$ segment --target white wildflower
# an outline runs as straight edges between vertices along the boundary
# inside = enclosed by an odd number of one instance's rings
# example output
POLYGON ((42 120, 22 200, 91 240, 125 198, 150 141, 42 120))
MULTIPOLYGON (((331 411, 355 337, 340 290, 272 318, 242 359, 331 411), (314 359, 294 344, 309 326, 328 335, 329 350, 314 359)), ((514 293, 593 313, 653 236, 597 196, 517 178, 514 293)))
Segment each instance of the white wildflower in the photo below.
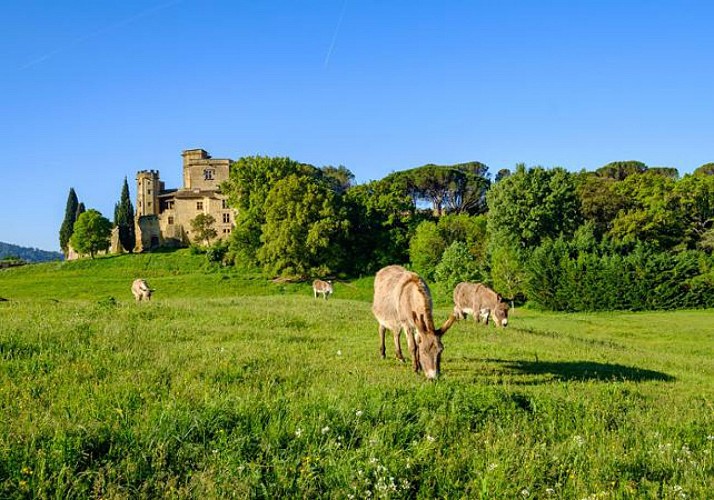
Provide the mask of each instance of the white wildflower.
POLYGON ((427 441, 434 443, 436 439, 432 436, 431 435, 427 435, 426 437, 427 441))
POLYGON ((530 495, 530 490, 529 492, 528 488, 524 488, 520 491, 521 497, 522 495, 525 499, 526 498, 530 495))
POLYGON ((295 431, 295 436, 298 438, 302 437, 303 431, 299 426, 295 431))
POLYGON ((357 418, 361 417, 363 415, 363 411, 361 410, 356 410, 355 414, 357 418))
POLYGON ((546 491, 546 493, 550 496, 555 494, 555 490, 552 488, 547 488, 546 491))
POLYGON ((337 356, 341 356, 342 355, 342 351, 340 350, 337 351, 337 356))
POLYGON ((330 431, 330 427, 328 426, 326 426, 321 429, 321 432, 323 435, 329 432, 330 431))

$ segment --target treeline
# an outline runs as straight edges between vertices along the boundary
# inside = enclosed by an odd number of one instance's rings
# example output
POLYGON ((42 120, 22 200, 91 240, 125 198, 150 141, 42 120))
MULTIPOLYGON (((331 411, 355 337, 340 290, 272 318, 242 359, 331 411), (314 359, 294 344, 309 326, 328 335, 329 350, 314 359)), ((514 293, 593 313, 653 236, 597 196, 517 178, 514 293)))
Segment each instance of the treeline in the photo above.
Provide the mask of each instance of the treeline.
POLYGON ((708 164, 681 178, 674 168, 650 168, 639 162, 613 162, 593 172, 570 172, 565 169, 517 166, 514 171, 500 170, 492 182, 486 165, 476 162, 445 166, 430 165, 391 174, 381 180, 355 185, 352 173, 344 167, 316 167, 286 158, 246 157, 232 163, 229 180, 222 187, 238 216, 226 255, 233 262, 260 266, 266 275, 299 278, 333 275, 346 277, 370 274, 386 264, 405 263, 446 291, 462 280, 486 281, 505 296, 555 310, 656 309, 714 306, 714 174, 714 164, 708 164))
POLYGON ((36 248, 24 247, 8 243, 0 242, 0 260, 18 260, 26 262, 44 262, 49 261, 62 260, 63 256, 62 253, 42 250, 36 248))

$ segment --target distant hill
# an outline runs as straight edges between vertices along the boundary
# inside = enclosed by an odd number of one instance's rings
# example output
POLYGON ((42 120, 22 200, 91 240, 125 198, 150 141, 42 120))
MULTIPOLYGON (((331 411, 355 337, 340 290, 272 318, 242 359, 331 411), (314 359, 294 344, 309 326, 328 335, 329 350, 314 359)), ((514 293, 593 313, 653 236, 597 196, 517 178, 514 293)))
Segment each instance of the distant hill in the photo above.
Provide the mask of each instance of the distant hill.
POLYGON ((0 242, 0 259, 7 257, 17 257, 27 262, 41 262, 59 260, 63 260, 64 256, 61 252, 46 251, 35 248, 23 247, 7 243, 0 242))

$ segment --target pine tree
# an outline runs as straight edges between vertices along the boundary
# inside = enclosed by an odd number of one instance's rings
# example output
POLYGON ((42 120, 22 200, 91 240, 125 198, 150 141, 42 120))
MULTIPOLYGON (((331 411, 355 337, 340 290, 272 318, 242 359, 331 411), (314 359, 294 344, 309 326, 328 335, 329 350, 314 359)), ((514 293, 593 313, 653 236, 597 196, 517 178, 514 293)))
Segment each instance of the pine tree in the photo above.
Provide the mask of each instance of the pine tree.
POLYGON ((119 240, 124 249, 131 253, 135 246, 136 242, 134 222, 134 209, 130 199, 127 179, 125 176, 119 203, 115 204, 114 224, 119 230, 119 240))
POLYGON ((65 215, 64 219, 60 228, 59 235, 60 246, 65 255, 67 255, 68 249, 69 241, 73 233, 73 227, 78 215, 79 202, 75 190, 70 188, 66 206, 65 215))

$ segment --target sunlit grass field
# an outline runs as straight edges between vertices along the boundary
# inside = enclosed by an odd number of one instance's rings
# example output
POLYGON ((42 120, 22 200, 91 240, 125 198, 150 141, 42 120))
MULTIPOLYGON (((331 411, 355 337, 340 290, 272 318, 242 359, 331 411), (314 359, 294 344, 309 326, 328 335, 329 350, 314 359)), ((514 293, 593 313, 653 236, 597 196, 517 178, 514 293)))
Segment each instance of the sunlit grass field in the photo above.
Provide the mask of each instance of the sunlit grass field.
MULTIPOLYGON (((389 342, 386 361, 378 357, 377 325, 370 312, 371 278, 336 284, 333 298, 314 300, 309 284, 274 284, 251 272, 206 266, 202 256, 183 252, 112 257, 88 261, 34 265, 0 272, 0 333, 0 498, 594 498, 714 498, 714 311, 575 314, 552 314, 518 308, 504 331, 462 320, 445 335, 441 380, 431 384, 395 359, 389 342), (145 277, 156 291, 152 302, 135 304, 129 290, 135 277, 145 277)), ((435 297, 437 324, 447 317, 449 297, 435 297)))

